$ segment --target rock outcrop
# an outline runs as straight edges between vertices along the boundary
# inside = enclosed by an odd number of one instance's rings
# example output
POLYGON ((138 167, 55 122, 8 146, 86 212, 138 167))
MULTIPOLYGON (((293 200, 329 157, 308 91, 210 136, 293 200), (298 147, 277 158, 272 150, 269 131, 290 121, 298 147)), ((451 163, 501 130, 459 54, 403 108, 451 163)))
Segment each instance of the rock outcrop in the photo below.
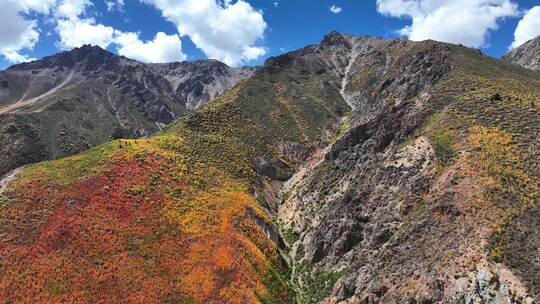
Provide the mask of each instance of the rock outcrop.
POLYGON ((503 55, 502 59, 514 64, 536 71, 540 71, 540 36, 535 38, 528 41, 512 50, 504 55, 503 55))

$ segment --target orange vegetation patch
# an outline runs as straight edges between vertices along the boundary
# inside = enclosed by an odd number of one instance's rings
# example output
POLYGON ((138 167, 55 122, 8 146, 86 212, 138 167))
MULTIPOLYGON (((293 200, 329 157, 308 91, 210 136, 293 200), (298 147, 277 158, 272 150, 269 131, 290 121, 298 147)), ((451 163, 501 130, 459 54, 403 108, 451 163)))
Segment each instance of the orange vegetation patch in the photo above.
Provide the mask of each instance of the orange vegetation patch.
MULTIPOLYGON (((142 160, 130 156, 113 158, 98 175, 80 179, 65 187, 59 187, 36 178, 28 178, 18 181, 5 206, 0 210, 0 297, 3 302, 40 303, 254 303, 274 292, 265 285, 266 278, 277 266, 278 249, 264 234, 251 215, 258 207, 254 198, 247 194, 224 175, 220 187, 205 189, 190 185, 189 174, 170 174, 181 167, 158 155, 147 155, 142 160)), ((280 294, 289 298, 287 285, 283 285, 280 294)), ((259 217, 264 218, 262 211, 255 211, 259 217)))

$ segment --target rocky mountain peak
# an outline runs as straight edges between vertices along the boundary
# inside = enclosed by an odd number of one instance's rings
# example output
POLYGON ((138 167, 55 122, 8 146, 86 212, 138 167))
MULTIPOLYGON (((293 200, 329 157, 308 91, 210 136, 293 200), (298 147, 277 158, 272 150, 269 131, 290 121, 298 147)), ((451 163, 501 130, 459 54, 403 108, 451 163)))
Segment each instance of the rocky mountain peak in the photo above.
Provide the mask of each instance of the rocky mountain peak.
POLYGON ((331 66, 335 65, 337 63, 329 63, 329 61, 338 60, 346 61, 348 60, 340 57, 347 57, 353 46, 353 37, 347 34, 340 33, 335 30, 324 36, 319 44, 309 45, 303 48, 273 57, 268 58, 265 62, 264 66, 266 70, 272 71, 272 70, 294 65, 298 59, 303 58, 304 60, 315 59, 320 63, 325 62, 331 66))
POLYGON ((94 58, 102 59, 111 57, 115 57, 116 55, 98 46, 87 44, 80 47, 76 48, 66 53, 70 55, 75 59, 82 60, 94 58))
POLYGON ((502 59, 514 64, 536 71, 540 71, 540 36, 539 36, 526 42, 520 46, 505 54, 502 59))
POLYGON ((333 31, 328 34, 324 36, 320 44, 321 47, 336 47, 334 46, 343 47, 349 47, 351 46, 350 39, 351 38, 349 35, 337 32, 338 31, 333 31))
POLYGON ((40 59, 40 60, 14 65, 8 68, 8 70, 29 70, 51 68, 76 68, 88 71, 106 68, 111 69, 117 66, 117 63, 122 59, 128 59, 114 54, 100 47, 87 44, 77 48, 40 59))

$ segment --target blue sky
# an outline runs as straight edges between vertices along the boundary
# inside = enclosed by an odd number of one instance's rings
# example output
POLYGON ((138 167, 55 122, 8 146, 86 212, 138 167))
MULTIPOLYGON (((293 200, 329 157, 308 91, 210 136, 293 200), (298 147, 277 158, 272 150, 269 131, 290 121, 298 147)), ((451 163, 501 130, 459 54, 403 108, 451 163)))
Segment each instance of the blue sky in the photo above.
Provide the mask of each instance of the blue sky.
POLYGON ((404 37, 413 40, 432 39, 464 44, 473 47, 479 47, 487 54, 498 57, 508 50, 511 44, 517 45, 540 34, 540 0, 334 0, 96 0, 0 0, 0 6, 7 8, 0 16, 9 25, 7 30, 0 29, 0 63, 1 70, 16 62, 35 59, 88 43, 97 44, 113 52, 146 62, 160 62, 214 58, 221 60, 231 65, 261 65, 266 58, 310 44, 318 43, 325 34, 333 30, 359 35, 379 36, 386 38, 404 37))

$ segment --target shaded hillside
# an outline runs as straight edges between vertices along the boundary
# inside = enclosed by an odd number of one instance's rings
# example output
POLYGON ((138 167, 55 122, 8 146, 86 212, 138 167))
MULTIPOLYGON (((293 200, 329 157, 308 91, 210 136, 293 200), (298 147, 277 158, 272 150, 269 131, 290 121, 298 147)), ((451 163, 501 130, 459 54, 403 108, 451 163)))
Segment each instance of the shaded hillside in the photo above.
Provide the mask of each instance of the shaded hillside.
POLYGON ((540 36, 537 37, 526 42, 520 46, 505 54, 502 59, 514 64, 533 70, 540 72, 540 36))
POLYGON ((540 76, 463 47, 431 41, 417 42, 351 36, 332 32, 321 43, 270 59, 250 78, 193 113, 176 121, 169 130, 146 139, 113 141, 69 158, 26 166, 8 182, 4 181, 0 202, 0 297, 10 302, 37 302, 256 303, 530 303, 538 298, 538 187, 540 76))
POLYGON ((15 65, 0 73, 0 175, 23 164, 70 155, 109 140, 119 138, 148 136, 160 130, 176 118, 217 96, 251 74, 253 69, 233 69, 215 60, 161 64, 145 64, 112 54, 96 46, 84 46, 68 52, 62 53, 33 62, 15 65))

